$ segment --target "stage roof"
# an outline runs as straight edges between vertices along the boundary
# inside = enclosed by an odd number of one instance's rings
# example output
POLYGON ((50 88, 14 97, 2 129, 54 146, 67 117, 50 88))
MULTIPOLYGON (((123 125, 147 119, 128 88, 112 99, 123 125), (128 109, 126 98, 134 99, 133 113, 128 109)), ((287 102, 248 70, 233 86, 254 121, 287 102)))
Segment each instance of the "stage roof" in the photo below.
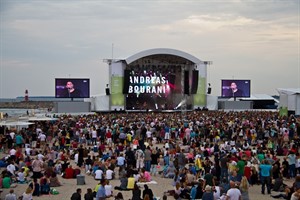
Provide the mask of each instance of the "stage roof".
POLYGON ((143 51, 140 52, 131 56, 126 59, 125 60, 127 64, 129 64, 141 58, 153 55, 165 54, 166 55, 172 55, 184 58, 196 64, 204 63, 204 62, 192 55, 185 52, 173 49, 165 48, 154 48, 156 49, 151 49, 143 51))

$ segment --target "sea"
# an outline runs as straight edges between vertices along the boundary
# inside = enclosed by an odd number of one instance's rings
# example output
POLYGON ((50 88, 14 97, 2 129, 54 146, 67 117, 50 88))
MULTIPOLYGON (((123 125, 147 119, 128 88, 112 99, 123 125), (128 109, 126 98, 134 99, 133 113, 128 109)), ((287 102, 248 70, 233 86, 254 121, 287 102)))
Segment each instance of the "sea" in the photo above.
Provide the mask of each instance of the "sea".
POLYGON ((48 112, 44 109, 22 109, 6 108, 0 108, 0 113, 3 113, 3 115, 7 114, 10 117, 15 117, 26 116, 27 114, 33 116, 36 114, 45 114, 48 112))

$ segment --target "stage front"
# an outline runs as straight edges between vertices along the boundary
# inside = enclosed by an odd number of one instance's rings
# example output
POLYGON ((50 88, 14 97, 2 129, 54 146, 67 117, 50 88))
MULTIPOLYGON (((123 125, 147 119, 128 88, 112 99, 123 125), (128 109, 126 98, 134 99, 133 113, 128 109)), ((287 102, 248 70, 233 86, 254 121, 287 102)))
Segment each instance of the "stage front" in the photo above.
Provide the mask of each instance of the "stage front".
POLYGON ((110 87, 109 100, 109 110, 144 111, 150 110, 155 111, 186 110, 191 110, 206 107, 206 102, 207 68, 208 62, 203 61, 187 53, 173 49, 158 48, 160 49, 152 49, 140 52, 125 59, 105 59, 109 66, 110 87))

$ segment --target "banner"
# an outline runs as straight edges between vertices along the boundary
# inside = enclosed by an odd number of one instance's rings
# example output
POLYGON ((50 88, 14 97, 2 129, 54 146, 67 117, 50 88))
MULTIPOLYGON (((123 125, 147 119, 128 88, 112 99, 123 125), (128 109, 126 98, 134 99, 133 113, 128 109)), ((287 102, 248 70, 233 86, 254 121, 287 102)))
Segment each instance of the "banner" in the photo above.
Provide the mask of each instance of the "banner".
POLYGON ((200 77, 199 75, 198 85, 198 89, 196 94, 194 94, 194 107, 202 107, 206 106, 206 78, 204 77, 200 77))
POLYGON ((112 76, 111 79, 111 106, 124 106, 125 104, 124 96, 122 90, 123 92, 123 77, 119 76, 112 76))

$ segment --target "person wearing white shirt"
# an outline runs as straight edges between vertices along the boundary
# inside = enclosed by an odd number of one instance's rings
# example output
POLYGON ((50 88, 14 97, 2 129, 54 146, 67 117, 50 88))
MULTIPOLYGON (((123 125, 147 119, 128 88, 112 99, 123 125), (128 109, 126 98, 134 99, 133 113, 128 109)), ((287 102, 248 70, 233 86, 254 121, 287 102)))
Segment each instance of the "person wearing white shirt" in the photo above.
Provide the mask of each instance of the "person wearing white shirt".
POLYGON ((113 175, 114 173, 109 167, 106 171, 106 179, 108 180, 112 180, 113 179, 113 175))
POLYGON ((39 134, 38 138, 40 141, 40 143, 41 147, 40 145, 41 149, 45 144, 46 140, 46 136, 43 132, 39 134))
POLYGON ((38 160, 44 161, 43 160, 45 156, 40 153, 37 155, 38 160))
POLYGON ((15 156, 16 152, 16 151, 13 147, 9 152, 10 156, 15 156))
POLYGON ((214 199, 220 199, 221 194, 221 190, 220 186, 215 186, 214 194, 212 195, 214 195, 214 199))
POLYGON ((151 133, 150 128, 148 128, 146 132, 147 138, 149 142, 152 137, 152 131, 151 133))
POLYGON ((96 128, 93 128, 92 132, 91 130, 92 142, 95 146, 97 143, 97 133, 96 128))
POLYGON ((95 172, 95 180, 101 180, 103 175, 103 171, 101 169, 97 169, 95 172))
POLYGON ((8 194, 6 194, 5 199, 6 200, 17 200, 17 196, 18 195, 14 194, 14 190, 12 188, 8 194))
POLYGON ((15 134, 12 130, 12 132, 10 132, 10 135, 13 140, 15 139, 15 134))
POLYGON ((28 145, 25 149, 25 152, 27 156, 30 156, 31 154, 31 149, 28 145))
POLYGON ((17 179, 20 183, 24 183, 26 181, 25 177, 24 168, 22 168, 21 171, 20 171, 17 173, 18 177, 17 175, 17 179))
POLYGON ((237 184, 231 181, 230 183, 231 189, 228 190, 226 196, 228 197, 225 199, 230 200, 241 200, 241 193, 239 189, 237 187, 239 186, 235 185, 237 184))
POLYGON ((113 193, 112 190, 112 185, 110 185, 108 180, 106 180, 106 184, 104 188, 105 188, 105 194, 107 198, 111 197, 113 193))
POLYGON ((15 166, 13 163, 10 163, 7 167, 7 171, 11 173, 12 176, 15 176, 16 167, 15 166))
POLYGON ((74 161, 77 165, 78 163, 79 154, 77 152, 74 156, 74 161))
POLYGON ((42 130, 41 128, 36 128, 36 133, 39 134, 43 131, 42 130))

